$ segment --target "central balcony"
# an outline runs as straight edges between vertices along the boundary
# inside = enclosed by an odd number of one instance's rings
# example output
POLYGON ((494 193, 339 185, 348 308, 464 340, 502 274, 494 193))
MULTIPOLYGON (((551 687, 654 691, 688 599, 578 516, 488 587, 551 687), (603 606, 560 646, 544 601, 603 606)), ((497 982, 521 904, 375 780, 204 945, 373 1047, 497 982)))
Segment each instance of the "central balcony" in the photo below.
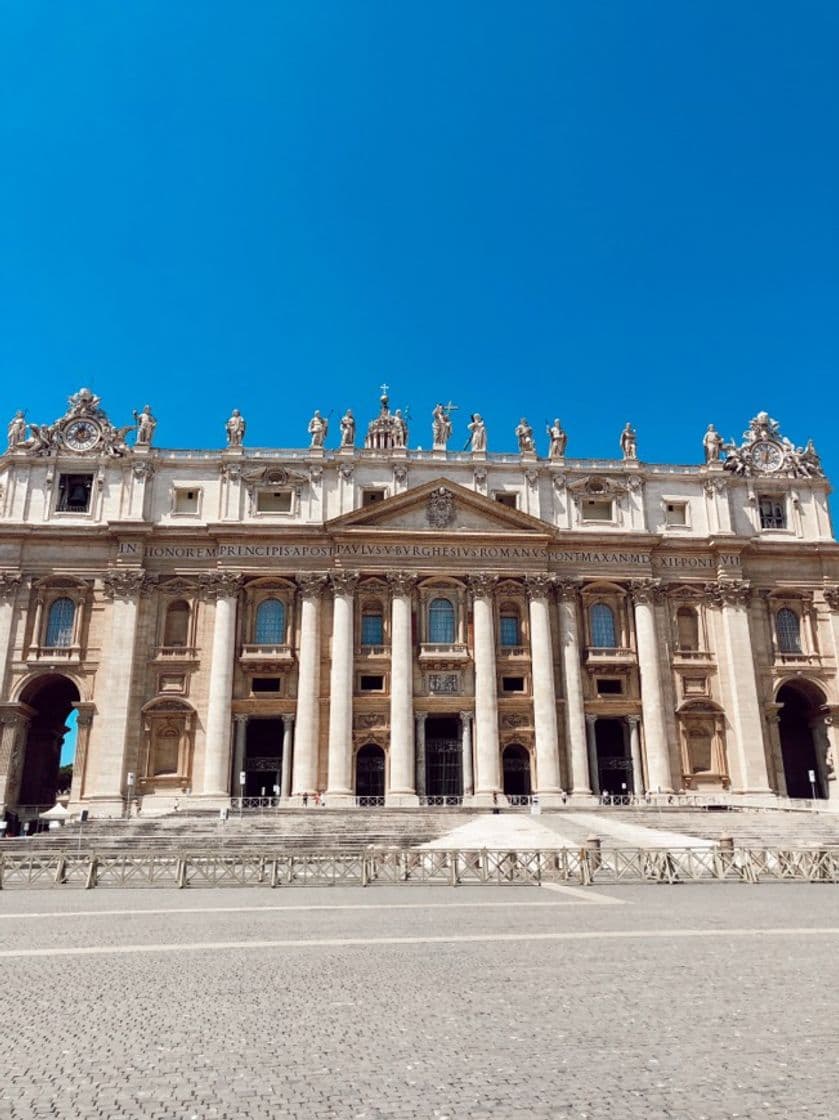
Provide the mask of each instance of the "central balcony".
POLYGON ((420 663, 461 663, 467 661, 469 657, 467 646, 463 643, 422 643, 420 647, 419 658, 420 663))
POLYGON ((242 645, 240 658, 243 664, 270 662, 280 664, 291 664, 294 659, 292 647, 285 644, 267 644, 250 643, 242 645))
POLYGON ((593 666, 608 666, 634 664, 636 660, 635 652, 629 647, 599 647, 589 646, 586 650, 586 662, 593 666))

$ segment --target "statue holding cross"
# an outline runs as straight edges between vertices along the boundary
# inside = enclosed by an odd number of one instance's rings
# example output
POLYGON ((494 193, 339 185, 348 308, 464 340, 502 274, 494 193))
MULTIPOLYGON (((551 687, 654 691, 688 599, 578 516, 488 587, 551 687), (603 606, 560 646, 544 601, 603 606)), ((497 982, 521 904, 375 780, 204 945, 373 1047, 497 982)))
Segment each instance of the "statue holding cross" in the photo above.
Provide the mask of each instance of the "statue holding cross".
POLYGON ((448 440, 451 438, 453 428, 450 413, 458 408, 451 401, 447 404, 437 403, 432 413, 433 450, 446 450, 448 440))

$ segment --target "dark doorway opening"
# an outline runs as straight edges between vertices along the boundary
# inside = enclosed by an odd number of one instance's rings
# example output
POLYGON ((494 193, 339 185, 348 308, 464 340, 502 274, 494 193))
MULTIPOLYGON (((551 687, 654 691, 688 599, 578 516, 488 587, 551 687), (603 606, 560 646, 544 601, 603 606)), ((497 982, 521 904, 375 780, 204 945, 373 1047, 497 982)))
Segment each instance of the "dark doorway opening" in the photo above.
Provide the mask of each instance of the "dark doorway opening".
POLYGON ((60 793, 69 792, 73 770, 72 765, 60 766, 62 745, 68 730, 68 720, 73 710, 73 704, 81 699, 75 684, 65 676, 50 674, 36 679, 22 692, 21 701, 35 710, 27 734, 20 781, 17 791, 11 789, 6 802, 14 813, 13 828, 18 816, 17 809, 24 809, 19 819, 31 819, 33 831, 36 826, 38 812, 52 807, 60 793))
POLYGON ((503 770, 503 793, 510 797, 529 797, 531 793, 531 775, 530 754, 525 747, 519 744, 510 744, 505 749, 502 756, 503 770))
POLYGON ((463 794, 461 722, 459 717, 434 717, 426 719, 426 793, 428 797, 455 798, 462 798, 463 794))
POLYGON ((634 793, 634 787, 631 755, 626 739, 624 720, 615 718, 598 718, 595 727, 599 787, 601 793, 616 796, 634 793))
POLYGON ((369 743, 362 746, 357 753, 356 760, 356 795, 363 803, 374 804, 383 803, 385 794, 385 754, 383 749, 375 744, 369 743))
MULTIPOLYGON (((246 778, 244 793, 245 797, 276 797, 274 787, 281 785, 283 729, 283 720, 279 718, 250 718, 247 723, 246 746, 244 767, 246 778)), ((238 774, 233 777, 238 783, 238 774)))
POLYGON ((779 715, 779 728, 782 756, 788 796, 808 799, 814 796, 822 799, 827 797, 824 751, 818 737, 818 728, 823 721, 819 711, 826 698, 813 686, 807 685, 801 686, 791 683, 782 686, 777 695, 777 701, 782 705, 779 715), (815 781, 809 781, 811 772, 815 781))

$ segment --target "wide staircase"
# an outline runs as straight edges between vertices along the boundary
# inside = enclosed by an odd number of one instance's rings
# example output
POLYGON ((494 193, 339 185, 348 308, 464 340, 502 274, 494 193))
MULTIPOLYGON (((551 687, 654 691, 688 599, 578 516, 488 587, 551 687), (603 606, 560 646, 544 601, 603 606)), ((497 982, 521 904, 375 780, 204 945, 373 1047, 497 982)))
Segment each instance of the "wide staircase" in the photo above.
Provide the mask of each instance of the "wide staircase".
POLYGON ((839 813, 769 810, 759 811, 744 809, 718 810, 667 808, 660 809, 604 808, 596 811, 610 819, 649 829, 664 830, 717 841, 722 837, 731 837, 736 847, 792 848, 817 846, 824 847, 839 847, 839 813))

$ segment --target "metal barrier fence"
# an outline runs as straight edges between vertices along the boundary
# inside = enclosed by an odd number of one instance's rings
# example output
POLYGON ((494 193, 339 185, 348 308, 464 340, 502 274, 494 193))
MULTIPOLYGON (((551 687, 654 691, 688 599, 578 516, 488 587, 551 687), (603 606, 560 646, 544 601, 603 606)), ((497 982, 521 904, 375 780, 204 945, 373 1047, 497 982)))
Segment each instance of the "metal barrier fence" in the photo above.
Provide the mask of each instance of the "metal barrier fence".
POLYGON ((96 887, 330 886, 347 885, 370 886, 383 883, 463 885, 473 884, 537 885, 544 882, 608 885, 627 883, 672 883, 729 881, 755 884, 768 881, 839 882, 839 848, 758 848, 600 849, 593 847, 578 849, 534 850, 416 850, 389 848, 333 852, 186 852, 165 854, 153 852, 51 852, 3 853, 0 857, 0 889, 63 887, 89 889, 96 887))

